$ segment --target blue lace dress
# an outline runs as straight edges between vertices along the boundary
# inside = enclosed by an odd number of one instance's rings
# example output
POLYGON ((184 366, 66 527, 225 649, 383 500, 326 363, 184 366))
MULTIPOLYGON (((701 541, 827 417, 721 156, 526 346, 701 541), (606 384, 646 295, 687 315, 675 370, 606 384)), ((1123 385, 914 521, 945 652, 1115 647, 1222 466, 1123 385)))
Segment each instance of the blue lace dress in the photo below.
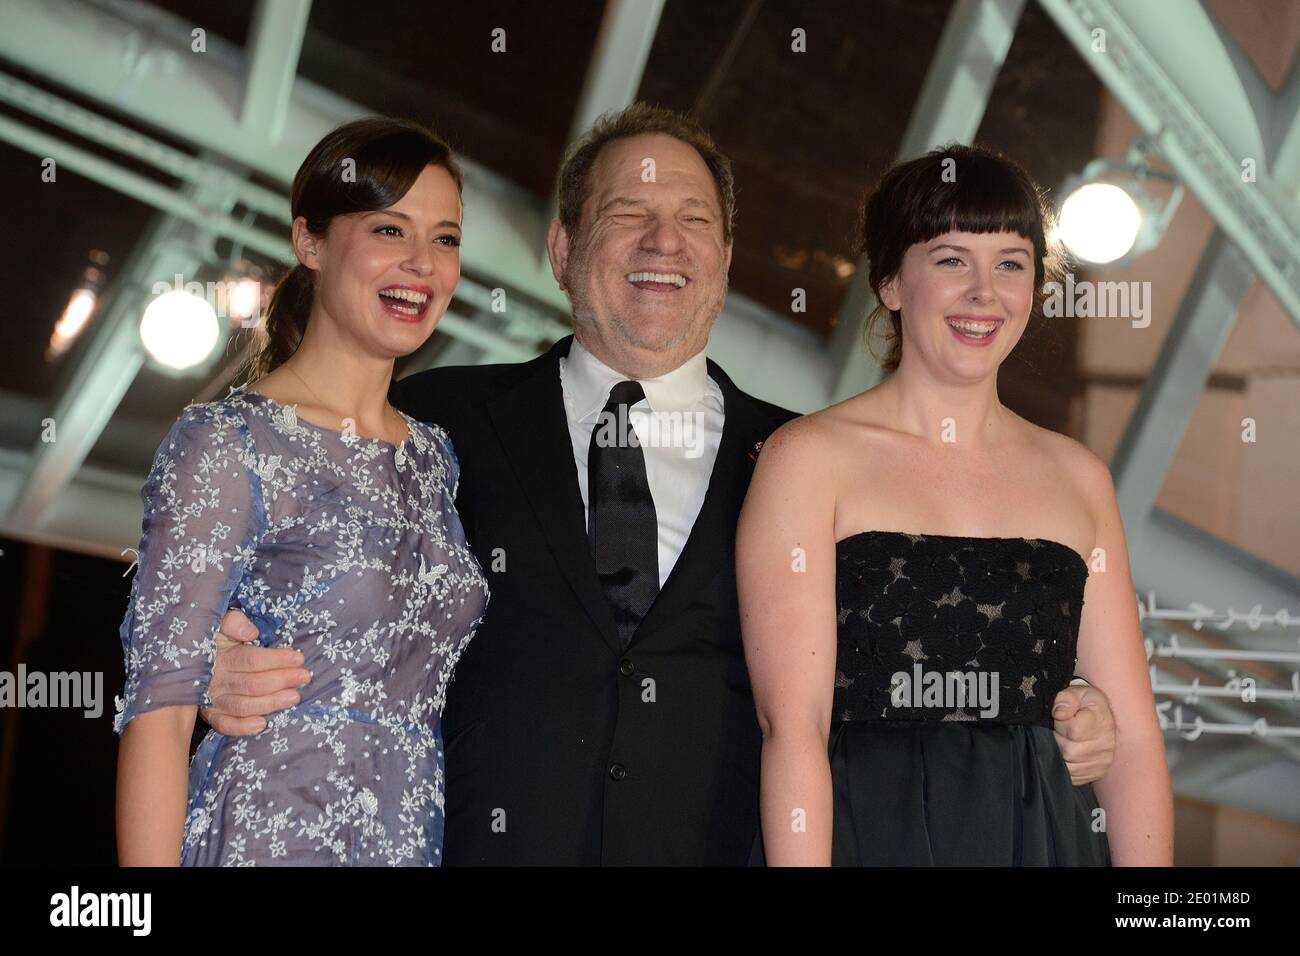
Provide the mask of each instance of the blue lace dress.
POLYGON ((444 759, 440 723, 448 683, 486 608, 489 590, 453 505, 459 466, 446 431, 405 416, 410 434, 399 446, 298 421, 295 408, 240 388, 221 401, 189 406, 162 442, 142 494, 146 513, 130 604, 121 628, 127 676, 114 727, 119 734, 136 714, 172 704, 208 705, 218 623, 228 607, 240 607, 260 630, 260 645, 295 647, 312 675, 298 706, 273 714, 263 732, 230 738, 209 730, 191 763, 182 865, 439 865, 444 821, 444 759))

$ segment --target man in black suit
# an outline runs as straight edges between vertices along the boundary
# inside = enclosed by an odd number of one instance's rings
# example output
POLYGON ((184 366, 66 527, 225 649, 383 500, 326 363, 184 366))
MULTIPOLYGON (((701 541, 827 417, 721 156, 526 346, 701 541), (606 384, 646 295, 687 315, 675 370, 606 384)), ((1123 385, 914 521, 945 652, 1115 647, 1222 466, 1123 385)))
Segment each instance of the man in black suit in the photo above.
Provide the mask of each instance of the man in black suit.
MULTIPOLYGON (((601 120, 571 151, 560 174, 560 210, 547 239, 553 270, 573 305, 574 334, 523 364, 433 369, 394 383, 391 401, 408 414, 446 427, 461 465, 456 507, 492 590, 486 617, 458 664, 443 716, 447 772, 444 862, 456 864, 746 864, 757 847, 760 737, 740 639, 734 560, 735 525, 762 441, 795 414, 745 394, 703 353, 726 294, 735 195, 729 163, 696 123, 668 111, 637 105, 601 120)), ((238 646, 220 652, 206 718, 222 733, 246 733, 262 724, 247 718, 293 704, 293 669, 270 659, 271 649, 238 646)), ((1094 695, 1076 718, 1072 769, 1086 774, 1107 763, 1113 738, 1104 698, 1094 695)), ((233 640, 248 640, 232 611, 221 630, 233 640)), ((1077 708, 1085 692, 1063 691, 1077 708)))

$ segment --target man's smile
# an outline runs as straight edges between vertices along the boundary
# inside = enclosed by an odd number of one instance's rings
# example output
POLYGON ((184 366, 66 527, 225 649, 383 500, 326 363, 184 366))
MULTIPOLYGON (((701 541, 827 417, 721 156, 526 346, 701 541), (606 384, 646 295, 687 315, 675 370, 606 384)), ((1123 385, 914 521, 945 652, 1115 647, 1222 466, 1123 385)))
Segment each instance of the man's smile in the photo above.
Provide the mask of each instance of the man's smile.
POLYGON ((626 280, 636 288, 645 291, 664 293, 672 293, 684 287, 690 281, 687 277, 679 273, 672 273, 644 271, 630 272, 625 276, 626 280))

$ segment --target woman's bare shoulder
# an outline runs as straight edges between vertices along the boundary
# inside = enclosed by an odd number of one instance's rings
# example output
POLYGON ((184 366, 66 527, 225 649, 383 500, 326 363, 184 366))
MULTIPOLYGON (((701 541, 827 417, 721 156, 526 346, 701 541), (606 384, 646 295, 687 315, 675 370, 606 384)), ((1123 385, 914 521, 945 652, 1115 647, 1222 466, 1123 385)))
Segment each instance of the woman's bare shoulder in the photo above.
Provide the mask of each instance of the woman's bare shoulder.
POLYGON ((863 401, 866 396, 861 395, 791 420, 777 429, 763 446, 764 451, 773 445, 785 454, 802 454, 813 451, 828 453, 851 448, 865 441, 879 441, 887 435, 889 430, 883 427, 871 403, 863 401))
POLYGON ((870 482, 874 469, 894 460, 899 434, 883 425, 875 410, 859 396, 791 420, 775 431, 762 446, 760 458, 766 476, 782 481, 796 480, 804 488, 818 488, 834 498, 843 490, 860 486, 865 481, 870 482))
POLYGON ((1034 424, 1017 416, 1026 439, 1034 453, 1042 455, 1059 474, 1061 480, 1075 488, 1095 507, 1104 507, 1114 500, 1115 493, 1109 466, 1102 458, 1080 441, 1058 432, 1034 424))
POLYGON ((874 389, 851 397, 806 416, 801 419, 807 423, 806 427, 813 430, 824 439, 837 440, 850 439, 856 441, 881 441, 897 434, 887 423, 884 398, 874 389))

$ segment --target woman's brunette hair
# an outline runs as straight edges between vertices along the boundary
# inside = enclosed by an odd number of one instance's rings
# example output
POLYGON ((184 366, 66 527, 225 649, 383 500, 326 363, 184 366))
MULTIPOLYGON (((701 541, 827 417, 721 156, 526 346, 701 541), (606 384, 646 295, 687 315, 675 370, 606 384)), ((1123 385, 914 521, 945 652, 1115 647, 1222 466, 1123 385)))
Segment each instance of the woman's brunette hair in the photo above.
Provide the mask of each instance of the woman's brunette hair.
MULTIPOLYGON (((309 233, 324 237, 334 216, 377 211, 400 201, 428 165, 445 168, 461 192, 464 178, 447 144, 428 128, 411 120, 377 116, 349 122, 328 133, 311 151, 294 176, 290 199, 292 218, 304 217, 309 233)), ((315 296, 315 273, 299 262, 281 277, 270 298, 256 349, 247 366, 247 381, 255 381, 280 365, 295 352, 305 332, 315 296)))

